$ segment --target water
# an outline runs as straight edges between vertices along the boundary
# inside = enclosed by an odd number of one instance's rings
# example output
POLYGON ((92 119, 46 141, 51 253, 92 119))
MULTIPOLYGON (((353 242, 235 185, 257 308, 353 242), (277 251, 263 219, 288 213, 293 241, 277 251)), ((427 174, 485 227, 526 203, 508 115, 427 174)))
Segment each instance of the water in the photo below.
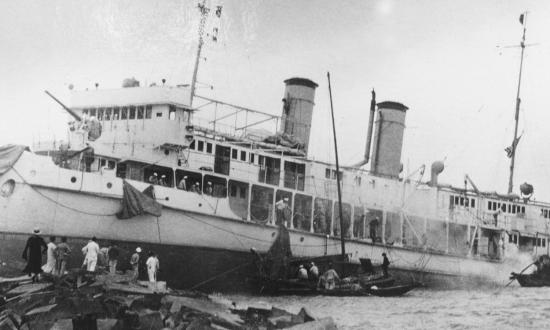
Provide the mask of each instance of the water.
POLYGON ((405 296, 396 298, 368 297, 301 297, 295 296, 273 297, 263 297, 239 295, 230 295, 225 298, 249 304, 268 304, 283 308, 295 313, 305 306, 317 317, 332 316, 340 329, 535 329, 545 329, 550 327, 550 288, 524 288, 516 286, 506 288, 494 290, 463 290, 441 291, 418 289, 410 292, 405 296))

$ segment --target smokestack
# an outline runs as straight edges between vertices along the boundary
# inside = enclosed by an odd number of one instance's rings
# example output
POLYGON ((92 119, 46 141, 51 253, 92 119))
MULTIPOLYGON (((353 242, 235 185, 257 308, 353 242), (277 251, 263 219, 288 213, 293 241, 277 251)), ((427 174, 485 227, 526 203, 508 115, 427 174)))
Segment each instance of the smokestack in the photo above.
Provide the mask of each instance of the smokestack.
POLYGON ((364 159, 360 162, 352 166, 355 167, 360 167, 368 163, 370 156, 370 150, 372 137, 373 123, 375 114, 376 102, 376 94, 374 90, 374 89, 371 91, 372 95, 371 99, 370 112, 368 126, 366 144, 364 156, 364 159))
POLYGON ((284 81, 286 86, 283 100, 283 111, 280 131, 284 134, 288 134, 294 138, 304 146, 304 150, 307 154, 311 129, 312 113, 314 104, 315 90, 318 86, 315 82, 304 78, 292 78, 284 81))
POLYGON ((378 114, 376 122, 376 127, 374 137, 374 144, 371 163, 371 173, 391 177, 398 177, 402 169, 401 160, 401 155, 406 113, 409 108, 399 102, 386 101, 377 104, 378 108, 378 114))

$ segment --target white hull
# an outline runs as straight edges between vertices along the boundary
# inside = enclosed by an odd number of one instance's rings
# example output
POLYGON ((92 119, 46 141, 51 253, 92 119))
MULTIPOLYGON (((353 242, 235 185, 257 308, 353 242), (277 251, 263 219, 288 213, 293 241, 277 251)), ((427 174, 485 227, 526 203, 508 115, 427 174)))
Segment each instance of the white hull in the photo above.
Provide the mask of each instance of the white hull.
MULTIPOLYGON (((44 235, 51 235, 86 238, 95 236, 102 240, 112 240, 215 249, 247 253, 252 247, 261 253, 269 249, 278 230, 271 224, 259 224, 234 218, 223 217, 219 214, 231 214, 222 203, 210 197, 163 187, 156 187, 156 197, 164 206, 160 217, 145 215, 126 220, 118 220, 114 214, 119 210, 122 193, 122 180, 109 174, 85 173, 63 169, 52 164, 50 159, 25 152, 12 170, 0 177, 0 185, 11 178, 17 183, 10 197, 0 197, 0 233, 29 234, 35 226, 39 226, 44 235)), ((469 278, 497 284, 505 283, 510 272, 519 268, 513 261, 500 262, 453 256, 445 254, 378 244, 357 240, 348 240, 346 244, 346 252, 352 255, 352 260, 359 262, 359 258, 371 258, 376 265, 381 259, 381 254, 386 251, 392 263, 392 268, 436 275, 469 278)), ((308 232, 289 230, 293 256, 311 257, 340 253, 340 241, 336 238, 308 232)), ((140 182, 131 182, 139 189, 143 189, 148 185, 140 182)))

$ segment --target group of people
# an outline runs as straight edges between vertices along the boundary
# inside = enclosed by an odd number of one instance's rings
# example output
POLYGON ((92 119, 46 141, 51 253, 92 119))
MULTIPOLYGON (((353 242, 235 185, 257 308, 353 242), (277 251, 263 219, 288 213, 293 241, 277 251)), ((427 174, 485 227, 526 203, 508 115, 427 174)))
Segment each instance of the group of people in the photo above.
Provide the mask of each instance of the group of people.
MULTIPOLYGON (((185 176, 178 182, 177 187, 178 189, 193 192, 200 194, 202 194, 201 184, 198 181, 193 184, 188 185, 189 180, 188 176, 185 176)), ((211 181, 208 181, 204 190, 204 195, 214 196, 214 187, 211 181)))
MULTIPOLYGON (((28 239, 22 255, 23 259, 27 261, 27 265, 22 271, 32 277, 33 282, 38 282, 40 273, 46 273, 57 276, 63 276, 67 271, 67 263, 72 251, 68 244, 66 236, 61 238, 61 242, 57 243, 55 236, 51 236, 47 244, 41 236, 40 228, 34 228, 32 235, 28 239), (46 254, 46 263, 42 265, 42 254, 46 254)), ((116 274, 117 267, 121 252, 116 243, 112 242, 108 247, 101 248, 97 242, 96 237, 92 237, 89 241, 82 249, 82 254, 85 256, 81 267, 90 272, 96 272, 98 263, 104 264, 108 269, 110 274, 116 274)), ((149 281, 156 283, 160 265, 158 257, 155 253, 149 251, 147 260, 145 263, 149 281)), ((132 277, 134 281, 138 280, 140 273, 139 267, 142 249, 137 247, 134 254, 131 256, 130 263, 132 267, 132 277)))
MULTIPOLYGON (((320 276, 318 267, 316 266, 314 262, 310 262, 308 268, 306 269, 303 264, 298 266, 297 276, 298 280, 303 281, 317 281, 317 286, 324 289, 329 290, 336 288, 336 286, 340 281, 340 277, 334 268, 334 267, 331 261, 328 265, 328 269, 320 276)), ((382 265, 383 277, 389 277, 388 270, 390 263, 389 259, 387 257, 386 253, 382 253, 383 260, 382 265)))
POLYGON ((159 185, 168 187, 169 185, 169 183, 165 174, 162 174, 159 178, 159 175, 155 172, 149 177, 148 182, 154 185, 159 185))

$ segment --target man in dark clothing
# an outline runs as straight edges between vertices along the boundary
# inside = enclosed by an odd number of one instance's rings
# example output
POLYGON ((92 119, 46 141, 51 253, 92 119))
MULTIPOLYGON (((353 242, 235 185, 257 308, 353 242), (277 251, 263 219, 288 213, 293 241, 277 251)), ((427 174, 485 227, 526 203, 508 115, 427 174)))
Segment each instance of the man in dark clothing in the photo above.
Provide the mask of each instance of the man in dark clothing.
POLYGON ((23 259, 27 261, 27 264, 23 271, 29 275, 34 274, 32 277, 32 281, 35 282, 38 280, 38 276, 42 271, 42 255, 47 251, 47 246, 43 238, 39 236, 40 230, 37 226, 33 231, 33 235, 28 239, 24 250, 22 255, 23 259))
POLYGON ((378 217, 375 217, 374 219, 370 221, 369 226, 370 238, 371 238, 373 243, 377 242, 376 241, 377 235, 377 229, 379 222, 378 217))
POLYGON ((388 259, 386 255, 386 253, 382 253, 383 259, 382 268, 384 277, 388 277, 388 268, 390 264, 390 261, 388 259))

